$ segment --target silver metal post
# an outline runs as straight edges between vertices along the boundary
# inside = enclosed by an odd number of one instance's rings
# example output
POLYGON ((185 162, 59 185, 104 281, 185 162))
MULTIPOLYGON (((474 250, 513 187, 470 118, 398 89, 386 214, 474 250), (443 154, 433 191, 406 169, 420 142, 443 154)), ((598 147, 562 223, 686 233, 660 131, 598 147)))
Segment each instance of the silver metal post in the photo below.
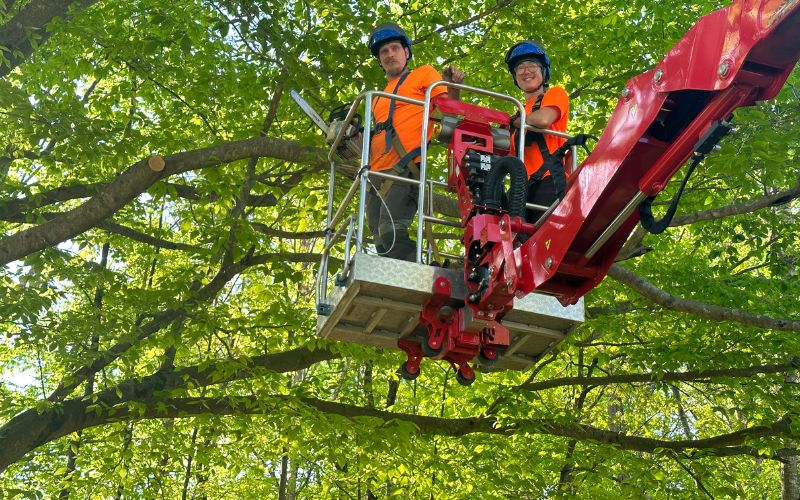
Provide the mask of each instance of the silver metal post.
POLYGON ((321 287, 318 289, 317 304, 324 303, 327 299, 327 273, 329 257, 329 246, 331 242, 331 238, 329 229, 331 224, 332 218, 335 181, 335 163, 331 161, 331 165, 328 195, 328 202, 326 220, 325 249, 323 253, 322 259, 319 270, 321 287), (319 293, 321 288, 321 298, 319 293))
POLYGON ((367 174, 363 169, 369 165, 370 142, 372 119, 372 92, 366 92, 366 99, 362 150, 361 169, 359 170, 360 184, 360 190, 356 242, 356 251, 359 252, 363 251, 363 242, 366 198, 367 180, 367 174))
POLYGON ((351 241, 353 236, 354 226, 355 221, 352 215, 348 217, 348 228, 346 237, 345 241, 344 256, 345 267, 349 264, 350 257, 351 241))
POLYGON ((339 223, 342 218, 344 212, 354 196, 359 187, 359 180, 360 179, 356 178, 349 189, 342 201, 338 209, 326 227, 329 230, 333 230, 339 223))
POLYGON ((572 162, 571 167, 570 174, 574 174, 576 172, 578 164, 577 156, 578 154, 578 150, 577 146, 572 145, 574 146, 571 146, 571 157, 572 162))
MULTIPOLYGON (((519 100, 508 95, 465 85, 440 80, 431 84, 426 90, 423 106, 423 120, 421 136, 420 153, 421 160, 420 167, 420 181, 418 198, 419 202, 417 222, 418 220, 417 236, 416 263, 422 263, 422 243, 423 236, 425 183, 427 174, 426 165, 428 126, 430 118, 430 103, 432 90, 440 85, 467 91, 511 102, 516 106, 519 111, 523 124, 526 116, 524 106, 519 100)), ((520 143, 518 147, 519 158, 524 161, 524 139, 525 133, 524 128, 520 132, 520 143)))
POLYGON ((643 193, 640 190, 629 202, 591 246, 584 255, 587 259, 591 259, 599 250, 611 237, 628 218, 638 206, 647 196, 643 193))
POLYGON ((427 161, 426 161, 428 141, 427 139, 428 133, 428 124, 430 112, 430 98, 431 90, 440 82, 437 82, 427 88, 423 106, 423 119, 421 135, 420 152, 420 156, 421 160, 419 169, 420 173, 420 182, 418 188, 418 205, 416 253, 416 263, 422 263, 422 247, 424 224, 424 204, 425 188, 427 161))

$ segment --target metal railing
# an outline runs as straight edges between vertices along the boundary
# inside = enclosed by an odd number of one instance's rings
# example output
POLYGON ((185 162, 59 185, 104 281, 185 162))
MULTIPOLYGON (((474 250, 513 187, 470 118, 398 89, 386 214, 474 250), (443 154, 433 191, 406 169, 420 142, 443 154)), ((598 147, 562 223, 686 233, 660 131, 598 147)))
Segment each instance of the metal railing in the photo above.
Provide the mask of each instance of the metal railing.
MULTIPOLYGON (((345 276, 349 268, 351 250, 354 242, 356 252, 364 252, 364 225, 367 187, 370 177, 389 179, 418 186, 418 202, 416 263, 422 263, 425 223, 438 224, 460 228, 460 222, 433 216, 433 201, 434 187, 448 188, 447 183, 427 178, 428 129, 431 118, 431 92, 437 87, 443 86, 469 92, 512 103, 519 110, 521 123, 525 123, 526 114, 524 106, 519 100, 509 95, 461 84, 443 81, 436 81, 428 87, 423 101, 380 91, 366 91, 359 95, 353 102, 329 150, 330 174, 325 232, 325 243, 322 259, 316 281, 318 313, 324 312, 328 291, 328 270, 331 251, 339 239, 344 239, 343 265, 340 277, 345 276), (368 167, 373 116, 371 103, 378 97, 423 107, 423 119, 420 148, 420 180, 401 177, 380 171, 370 171, 368 167), (344 139, 349 126, 362 104, 365 102, 360 167, 353 182, 334 213, 334 202, 337 152, 344 139), (342 220, 357 191, 359 192, 357 212, 342 220)), ((554 135, 568 139, 574 137, 568 134, 525 126, 520 132, 517 156, 524 161, 525 131, 530 131, 554 135)), ((529 209, 547 210, 537 222, 537 226, 557 207, 557 202, 549 207, 531 204, 526 204, 529 209)), ((572 147, 572 172, 577 168, 577 147, 572 147)), ((432 249, 428 244, 428 259, 432 249)))

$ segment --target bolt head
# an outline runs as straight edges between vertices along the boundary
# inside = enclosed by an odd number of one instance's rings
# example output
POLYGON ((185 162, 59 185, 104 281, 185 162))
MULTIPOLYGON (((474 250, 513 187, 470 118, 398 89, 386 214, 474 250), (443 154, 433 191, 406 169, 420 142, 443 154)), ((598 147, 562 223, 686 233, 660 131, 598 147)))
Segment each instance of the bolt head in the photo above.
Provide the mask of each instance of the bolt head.
POLYGON ((663 70, 659 69, 655 71, 654 76, 654 80, 656 83, 660 82, 663 78, 664 74, 663 70))
POLYGON ((625 87, 621 92, 621 97, 625 99, 629 98, 632 94, 632 90, 628 87, 625 87))
POLYGON ((545 268, 549 270, 552 266, 553 262, 553 258, 549 257, 545 260, 545 268))
POLYGON ((490 313, 492 312, 488 313, 488 315, 487 315, 489 319, 493 319, 494 317, 494 313, 490 313))
POLYGON ((506 221, 505 220, 501 220, 499 223, 499 225, 500 229, 504 229, 506 225, 506 221))
POLYGON ((726 77, 730 69, 730 63, 726 61, 720 64, 718 68, 718 75, 721 79, 722 78, 726 77))

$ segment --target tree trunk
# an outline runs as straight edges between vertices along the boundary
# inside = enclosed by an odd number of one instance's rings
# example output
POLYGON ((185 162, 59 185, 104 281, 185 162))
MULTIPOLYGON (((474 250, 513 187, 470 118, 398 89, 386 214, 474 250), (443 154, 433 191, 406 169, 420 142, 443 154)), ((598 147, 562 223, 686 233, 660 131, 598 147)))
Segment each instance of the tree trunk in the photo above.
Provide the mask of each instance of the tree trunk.
MULTIPOLYGON (((59 500, 68 500, 70 492, 68 485, 76 469, 77 454, 81 444, 82 438, 82 431, 77 431, 77 437, 69 446, 66 470, 63 476, 64 485, 59 493, 59 500)), ((98 327, 92 332, 90 340, 89 351, 92 355, 98 353, 100 339, 99 332, 103 329, 98 327)), ((93 305, 97 312, 98 326, 100 322, 100 311, 102 307, 103 293, 104 291, 102 287, 96 287, 93 305)), ((105 270, 107 266, 110 245, 107 241, 102 248, 101 254, 100 269, 105 270)), ((94 391, 95 374, 93 374, 87 379, 84 391, 84 397, 90 396, 94 391)))
POLYGON ((188 491, 191 477, 192 469, 192 465, 193 459, 195 452, 195 447, 199 426, 195 425, 192 434, 190 452, 187 458, 182 494, 182 500, 186 500, 188 497, 188 491))
MULTIPOLYGON (((781 483, 781 500, 800 500, 800 477, 798 474, 798 456, 790 456, 792 457, 787 457, 781 467, 782 482, 781 483)), ((793 444, 789 449, 796 449, 796 445, 793 444)))
POLYGON ((278 500, 287 500, 287 487, 288 477, 289 459, 288 455, 284 454, 281 458, 281 469, 279 485, 279 489, 278 500))
MULTIPOLYGON (((798 456, 788 456, 781 467, 781 500, 800 500, 800 476, 798 473, 798 456)), ((800 383, 800 377, 796 372, 785 377, 786 384, 796 384, 800 383)), ((789 442, 787 448, 793 450, 797 450, 797 442, 789 442)))
POLYGON ((286 490, 286 500, 296 500, 297 480, 297 462, 294 460, 290 460, 288 470, 288 480, 286 490))

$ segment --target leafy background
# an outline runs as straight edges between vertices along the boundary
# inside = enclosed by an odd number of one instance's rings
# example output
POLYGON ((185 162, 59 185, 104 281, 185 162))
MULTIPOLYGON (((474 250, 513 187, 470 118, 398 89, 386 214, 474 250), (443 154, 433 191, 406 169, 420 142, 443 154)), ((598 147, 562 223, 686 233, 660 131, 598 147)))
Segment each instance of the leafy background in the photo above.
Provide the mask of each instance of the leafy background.
POLYGON ((458 64, 472 85, 517 95, 502 60, 508 46, 525 37, 540 40, 553 58, 553 81, 572 92, 571 131, 601 132, 626 79, 652 67, 699 17, 724 5, 720 2, 521 1, 479 2, 349 2, 181 1, 0 1, 0 180, 0 253, 5 263, 0 289, 0 497, 163 497, 398 498, 685 497, 797 498, 797 376, 800 322, 797 233, 799 80, 796 70, 776 100, 736 112, 737 133, 697 170, 671 229, 657 237, 634 233, 611 277, 586 297, 587 322, 531 372, 482 375, 471 388, 460 388, 444 365, 428 363, 416 383, 397 382, 400 353, 316 340, 313 282, 322 242, 328 167, 321 135, 286 95, 296 87, 322 111, 386 82, 364 43, 376 21, 394 19, 414 38, 415 63, 458 64), (153 154, 167 158, 164 175, 150 174, 143 162, 153 154))

